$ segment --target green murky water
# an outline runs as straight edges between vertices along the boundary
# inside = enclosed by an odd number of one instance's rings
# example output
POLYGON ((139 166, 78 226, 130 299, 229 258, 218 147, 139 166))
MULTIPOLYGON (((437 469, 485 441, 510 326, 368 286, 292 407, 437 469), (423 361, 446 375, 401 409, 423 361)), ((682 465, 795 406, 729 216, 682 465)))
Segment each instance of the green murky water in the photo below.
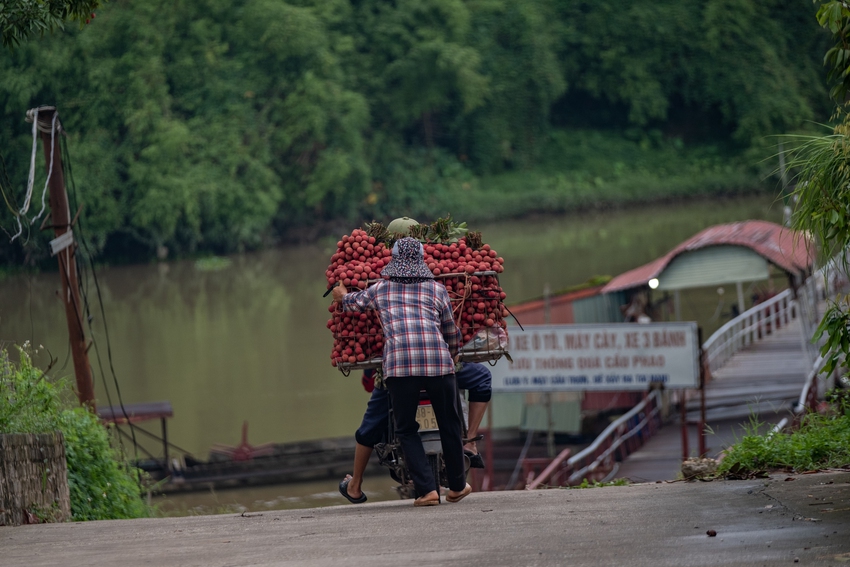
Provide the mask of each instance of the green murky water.
MULTIPOLYGON (((257 444, 351 435, 357 427, 368 397, 355 376, 345 377, 330 365, 331 336, 325 325, 328 316, 324 272, 339 235, 331 235, 323 242, 230 257, 227 261, 201 262, 187 261, 100 269, 98 274, 106 315, 114 370, 125 403, 170 400, 175 411, 168 430, 171 441, 204 459, 212 443, 239 444, 242 422, 249 422, 249 442, 257 444)), ((480 226, 485 239, 506 259, 501 281, 511 303, 542 295, 547 284, 554 290, 578 284, 595 275, 615 275, 652 260, 708 225, 747 219, 781 220, 781 209, 770 197, 703 201, 573 215, 549 216, 480 226)), ((55 273, 10 278, 0 282, 0 341, 6 344, 27 341, 44 346, 58 361, 54 373, 71 375, 64 310, 55 295, 60 283, 55 273)), ((107 356, 106 329, 95 308, 94 332, 97 348, 90 351, 100 406, 118 403, 107 356)), ((717 290, 706 290, 682 298, 683 319, 710 320, 718 305, 717 290)), ((40 354, 36 362, 47 365, 47 354, 40 354)), ((95 289, 89 283, 89 298, 95 301, 95 289)))

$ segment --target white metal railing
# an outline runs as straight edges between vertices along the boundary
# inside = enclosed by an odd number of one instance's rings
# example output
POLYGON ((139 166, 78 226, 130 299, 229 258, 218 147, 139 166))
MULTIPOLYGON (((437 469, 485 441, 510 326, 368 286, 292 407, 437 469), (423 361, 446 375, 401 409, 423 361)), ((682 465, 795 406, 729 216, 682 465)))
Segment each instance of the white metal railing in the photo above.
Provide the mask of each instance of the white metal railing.
POLYGON ((582 468, 575 471, 568 477, 568 484, 573 484, 595 472, 601 467, 612 468, 615 452, 627 441, 648 427, 651 422, 660 413, 660 391, 656 390, 630 412, 614 422, 597 439, 591 446, 567 461, 568 466, 575 466, 594 452, 598 452, 596 458, 590 463, 582 468), (629 430, 616 435, 615 434, 622 431, 623 427, 627 421, 626 416, 632 417, 645 407, 649 406, 650 402, 654 402, 651 410, 645 415, 641 421, 629 430), (603 436, 611 437, 610 445, 601 451, 597 451, 601 446, 600 440, 603 436))
POLYGON ((798 414, 803 412, 811 403, 811 398, 813 394, 817 395, 817 377, 828 359, 819 356, 813 365, 812 369, 808 374, 802 391, 801 392, 798 402, 794 408, 794 413, 798 414))
POLYGON ((753 307, 726 323, 706 340, 703 345, 708 366, 712 372, 721 367, 737 352, 770 334, 779 328, 786 325, 797 316, 797 302, 793 297, 792 292, 789 288, 768 300, 753 307))
POLYGON ((801 337, 803 350, 812 364, 817 356, 817 347, 811 343, 811 338, 820 318, 818 311, 818 303, 826 298, 835 296, 839 289, 848 287, 848 278, 843 268, 842 260, 836 256, 815 272, 799 287, 796 300, 791 289, 785 290, 769 300, 755 306, 726 323, 704 342, 703 347, 710 370, 713 371, 723 366, 735 353, 772 333, 776 329, 789 323, 791 319, 801 318, 801 337))
MULTIPOLYGON (((775 434, 781 431, 788 426, 794 424, 799 424, 800 417, 808 410, 814 409, 821 394, 820 388, 827 389, 827 384, 818 382, 818 378, 828 359, 821 356, 818 356, 806 378, 805 382, 797 403, 793 408, 794 419, 784 418, 771 429, 769 435, 775 434)), ((829 381, 832 377, 832 375, 826 379, 829 381)))
POLYGON ((610 424, 594 441, 591 445, 567 460, 566 464, 568 470, 572 470, 567 482, 569 484, 574 484, 606 463, 612 464, 614 453, 623 443, 645 429, 660 411, 661 391, 653 390, 647 397, 625 414, 610 424), (642 412, 646 412, 643 419, 628 431, 624 431, 625 426, 635 416, 642 412), (594 459, 581 468, 576 469, 590 458, 594 459))
MULTIPOLYGON (((818 303, 821 299, 834 296, 839 288, 850 285, 847 276, 838 277, 829 271, 837 268, 837 260, 833 259, 807 279, 798 290, 798 299, 794 299, 792 289, 787 289, 770 299, 751 308, 725 324, 703 343, 706 363, 711 372, 721 367, 736 353, 787 325, 794 319, 801 318, 801 335, 804 352, 811 361, 815 356, 812 352, 817 350, 810 340, 818 320, 818 303)), ((628 412, 612 423, 585 449, 563 462, 563 468, 559 470, 551 466, 529 484, 526 488, 537 488, 550 477, 570 473, 566 484, 574 484, 600 470, 613 465, 615 453, 630 439, 648 427, 660 412, 660 392, 656 390, 628 412), (627 423, 641 412, 645 412, 643 419, 629 430, 625 430, 627 423)), ((818 355, 813 364, 795 410, 798 414, 811 403, 811 398, 817 391, 817 377, 826 361, 818 355)), ((789 422, 786 418, 772 430, 779 431, 789 422)))
POLYGON ((794 313, 800 317, 804 352, 811 362, 811 369, 808 373, 798 400, 793 409, 794 419, 784 418, 772 428, 769 434, 773 435, 791 424, 798 424, 801 416, 808 410, 813 410, 817 402, 829 386, 829 382, 834 379, 835 371, 822 382, 817 380, 828 359, 820 355, 818 346, 811 341, 820 319, 818 305, 820 301, 834 297, 840 292, 846 291, 849 284, 845 260, 838 254, 810 276, 798 290, 798 303, 800 314, 794 313))

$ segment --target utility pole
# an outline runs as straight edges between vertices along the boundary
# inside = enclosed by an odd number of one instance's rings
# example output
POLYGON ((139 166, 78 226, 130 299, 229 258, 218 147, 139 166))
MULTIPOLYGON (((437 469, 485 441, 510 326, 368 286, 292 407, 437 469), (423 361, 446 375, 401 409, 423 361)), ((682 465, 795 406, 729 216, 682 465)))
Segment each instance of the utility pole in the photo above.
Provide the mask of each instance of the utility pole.
MULTIPOLYGON (((554 428, 553 401, 551 392, 544 392, 544 397, 547 416, 547 454, 550 459, 554 459, 556 452, 554 436, 554 428)), ((547 326, 551 323, 551 289, 548 281, 544 287, 544 321, 547 326)))
POLYGON ((27 112, 27 121, 31 122, 37 118, 37 127, 41 135, 49 178, 48 183, 50 194, 50 225, 54 230, 55 238, 51 243, 51 253, 57 256, 62 287, 61 298, 64 303, 69 333, 70 348, 72 352, 79 402, 93 412, 96 410, 91 366, 88 358, 75 258, 76 245, 73 238, 71 218, 62 165, 59 136, 62 131, 56 108, 51 106, 43 106, 27 112))

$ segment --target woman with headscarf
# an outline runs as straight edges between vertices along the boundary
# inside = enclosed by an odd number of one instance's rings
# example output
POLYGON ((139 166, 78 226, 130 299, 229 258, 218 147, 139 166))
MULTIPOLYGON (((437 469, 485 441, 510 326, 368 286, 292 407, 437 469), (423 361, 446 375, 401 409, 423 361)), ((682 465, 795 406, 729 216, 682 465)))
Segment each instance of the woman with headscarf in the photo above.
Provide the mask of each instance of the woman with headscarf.
POLYGON ((425 390, 432 404, 439 428, 449 487, 445 500, 456 503, 472 491, 465 479, 461 418, 456 405, 457 389, 454 371, 454 360, 460 345, 461 335, 454 321, 449 297, 445 287, 435 282, 433 275, 425 264, 422 244, 414 238, 402 238, 393 245, 391 260, 381 272, 382 277, 388 278, 364 290, 351 293, 341 284, 332 290, 334 301, 341 303, 343 310, 351 312, 378 311, 384 333, 383 371, 392 403, 396 429, 418 497, 414 502, 414 506, 430 506, 439 504, 439 488, 430 468, 418 431, 419 426, 415 418, 421 390, 425 390))

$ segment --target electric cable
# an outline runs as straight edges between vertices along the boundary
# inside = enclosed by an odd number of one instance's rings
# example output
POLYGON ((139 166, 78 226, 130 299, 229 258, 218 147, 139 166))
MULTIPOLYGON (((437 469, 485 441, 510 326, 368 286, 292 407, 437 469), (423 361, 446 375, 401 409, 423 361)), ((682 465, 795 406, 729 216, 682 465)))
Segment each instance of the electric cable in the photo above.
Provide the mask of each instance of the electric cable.
POLYGON ((42 197, 42 206, 40 211, 30 222, 31 225, 39 218, 41 217, 46 209, 46 197, 50 179, 52 177, 54 161, 53 160, 56 142, 57 132, 58 112, 55 112, 52 119, 51 128, 51 146, 50 159, 47 176, 43 190, 42 197))
POLYGON ((61 372, 62 371, 66 368, 71 357, 71 350, 70 337, 67 342, 67 346, 65 359, 61 367, 57 369, 57 373, 61 372))
POLYGON ((4 201, 7 207, 13 215, 17 216, 17 204, 14 199, 14 195, 11 190, 11 181, 9 177, 7 167, 2 155, 0 155, 0 194, 2 194, 4 201), (9 188, 9 193, 11 196, 11 203, 10 200, 10 196, 6 192, 5 187, 9 188))
MULTIPOLYGON (((126 410, 114 366, 111 348, 111 343, 102 295, 94 264, 93 255, 88 246, 83 227, 82 218, 79 218, 77 226, 77 231, 80 243, 82 244, 89 262, 92 276, 100 309, 106 342, 107 357, 120 408, 130 430, 134 448, 134 455, 137 460, 139 447, 135 432, 135 427, 132 423, 126 410)), ((74 180, 70 153, 67 142, 63 140, 60 144, 63 160, 65 177, 71 189, 71 197, 73 201, 73 206, 77 207, 77 196, 76 185, 74 180)), ((95 340, 91 323, 92 319, 86 292, 81 285, 81 292, 85 299, 87 317, 94 347, 108 401, 112 405, 98 344, 95 340)))
MULTIPOLYGON (((32 278, 30 274, 27 274, 27 279, 28 295, 29 299, 28 303, 28 307, 30 322, 30 343, 33 344, 34 342, 34 319, 33 312, 32 289, 32 278)), ((69 349, 70 347, 70 341, 69 343, 69 349)))
MULTIPOLYGON (((105 375, 103 363, 100 354, 99 347, 96 340, 94 330, 91 323, 93 319, 90 308, 90 303, 88 299, 87 281, 88 279, 84 264, 80 261, 79 257, 75 257, 78 271, 83 277, 78 279, 79 288, 82 296, 85 309, 86 318, 97 358, 103 384, 109 405, 112 406, 112 401, 105 375)), ((76 190, 74 182, 69 170, 66 177, 70 182, 72 189, 71 197, 74 201, 72 206, 76 206, 76 190)), ((67 150, 67 144, 62 144, 63 162, 65 169, 69 169, 69 156, 67 150)), ((88 248, 85 241, 81 223, 80 224, 78 219, 78 236, 80 241, 84 246, 89 257, 88 248)), ((112 368, 113 379, 118 383, 112 368)), ((123 410, 123 401, 122 408, 126 419, 128 417, 125 410, 123 410)), ((107 342, 109 342, 108 333, 107 335, 107 342)))
MULTIPOLYGON (((33 139, 26 193, 23 204, 16 214, 16 220, 19 228, 17 233, 11 237, 10 242, 18 238, 23 233, 23 226, 21 222, 21 217, 25 219, 30 207, 33 193, 35 177, 35 163, 37 152, 38 131, 47 132, 45 128, 38 124, 38 116, 41 106, 27 112, 28 120, 32 120, 32 135, 33 139)), ((51 141, 51 149, 47 177, 42 195, 42 209, 27 225, 33 224, 46 210, 46 198, 48 186, 53 170, 53 157, 57 135, 62 133, 61 123, 58 122, 58 112, 54 112, 50 127, 51 141)))
POLYGON ((534 429, 529 429, 524 446, 517 460, 517 462, 506 488, 511 489, 516 484, 521 467, 530 447, 535 431, 534 429))

